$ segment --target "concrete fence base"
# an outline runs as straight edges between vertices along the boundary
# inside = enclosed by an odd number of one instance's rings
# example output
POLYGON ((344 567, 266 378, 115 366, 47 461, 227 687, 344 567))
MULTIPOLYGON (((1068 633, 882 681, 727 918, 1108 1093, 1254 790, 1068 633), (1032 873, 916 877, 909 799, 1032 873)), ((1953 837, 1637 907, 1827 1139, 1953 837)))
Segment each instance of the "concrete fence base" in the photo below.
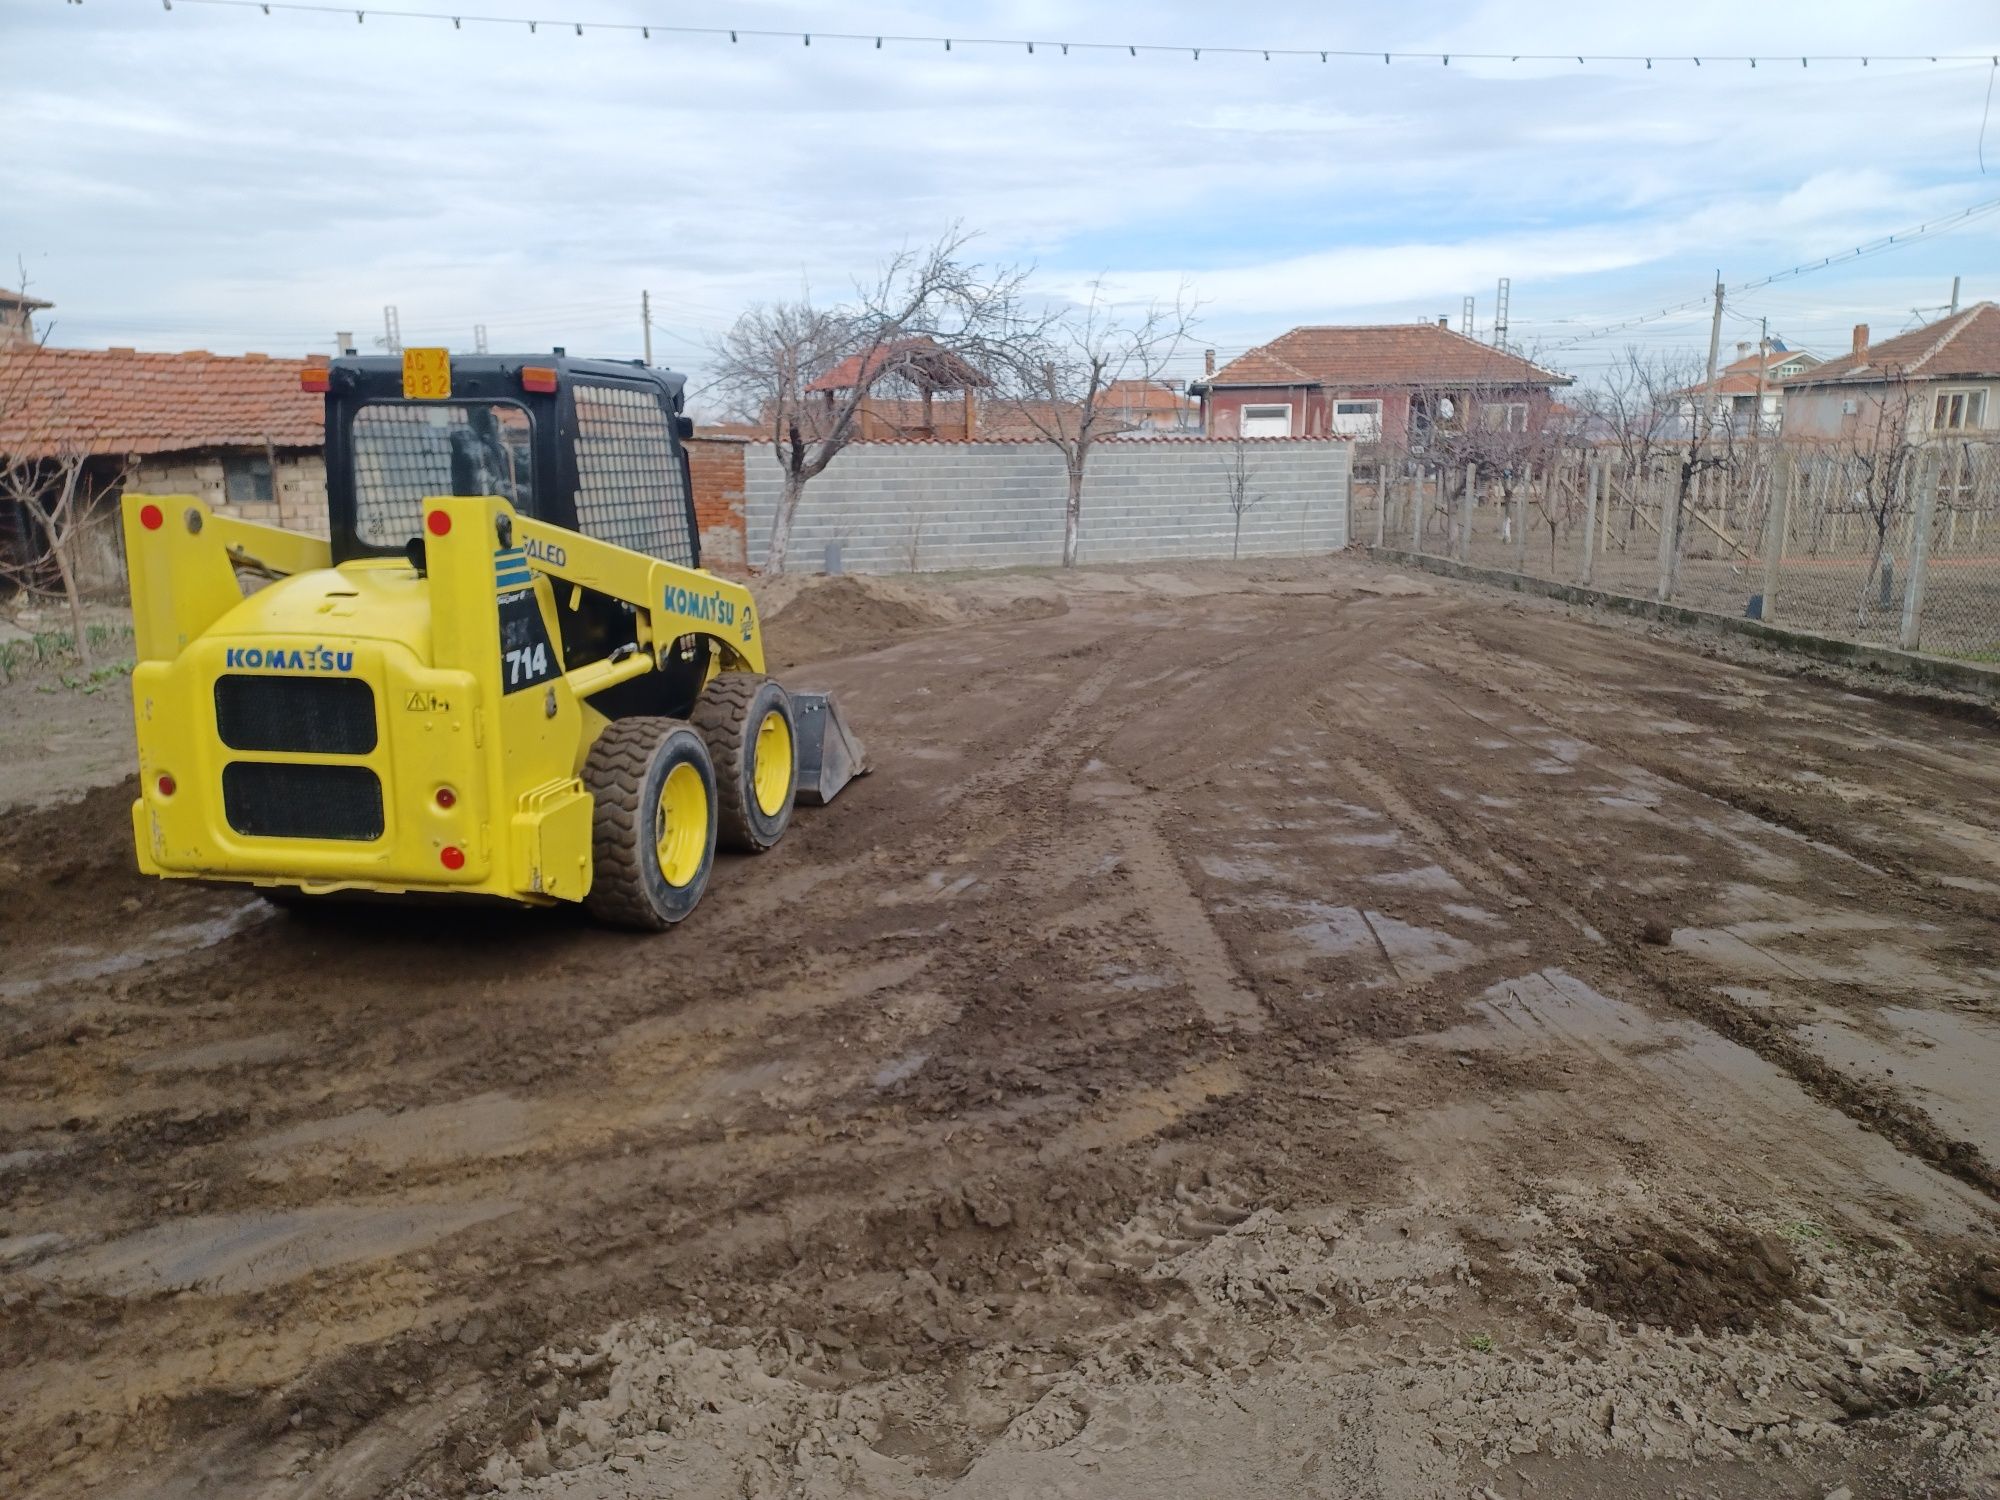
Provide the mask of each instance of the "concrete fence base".
POLYGON ((1535 577, 1387 547, 1369 547, 1369 554, 1377 560, 1520 592, 1662 622, 1702 628, 1743 637, 1819 659, 1888 673, 1928 684, 2000 701, 2000 668, 1794 630, 1756 620, 1535 577))

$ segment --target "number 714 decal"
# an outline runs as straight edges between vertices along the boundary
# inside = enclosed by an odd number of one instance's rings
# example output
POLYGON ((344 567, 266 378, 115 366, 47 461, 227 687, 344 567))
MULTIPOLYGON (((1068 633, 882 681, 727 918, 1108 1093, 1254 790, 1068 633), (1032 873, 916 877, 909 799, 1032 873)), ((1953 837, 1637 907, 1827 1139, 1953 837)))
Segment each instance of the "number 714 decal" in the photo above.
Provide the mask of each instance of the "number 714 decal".
POLYGON ((499 595, 500 645, 503 693, 509 694, 535 686, 559 676, 559 666, 534 590, 526 588, 499 595))

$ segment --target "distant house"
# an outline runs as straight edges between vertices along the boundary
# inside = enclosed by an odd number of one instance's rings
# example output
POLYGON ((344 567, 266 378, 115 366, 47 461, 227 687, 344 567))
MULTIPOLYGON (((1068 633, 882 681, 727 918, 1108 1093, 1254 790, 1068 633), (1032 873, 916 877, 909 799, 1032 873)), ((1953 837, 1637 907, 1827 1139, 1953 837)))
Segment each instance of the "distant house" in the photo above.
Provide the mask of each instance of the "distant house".
POLYGON ((1441 319, 1435 324, 1298 327, 1232 361, 1191 388, 1203 400, 1204 430, 1210 437, 1347 436, 1421 451, 1434 435, 1483 427, 1495 431, 1538 432, 1545 426, 1554 391, 1574 381, 1518 356, 1454 332, 1441 319))
POLYGON ((886 342, 865 355, 849 355, 806 386, 806 395, 816 400, 828 421, 857 387, 866 388, 854 411, 856 435, 864 440, 916 437, 953 437, 971 441, 979 432, 976 392, 992 385, 988 377, 955 354, 924 336, 886 342), (940 431, 935 397, 956 394, 958 410, 949 412, 940 431))
POLYGON ((1907 441, 2000 437, 2000 305, 1985 300, 1944 319, 1878 343, 1870 343, 1868 324, 1855 325, 1851 351, 1785 379, 1782 433, 1787 439, 1826 440, 1866 436, 1875 430, 1887 403, 1900 407, 1890 418, 1901 422, 1907 441))
MULTIPOLYGON (((1714 418, 1739 435, 1749 435, 1752 429, 1752 413, 1757 411, 1761 434, 1769 437, 1780 432, 1784 398, 1783 380, 1819 366, 1820 358, 1804 351, 1788 349, 1781 341, 1772 340, 1762 354, 1745 341, 1736 344, 1738 358, 1718 370, 1713 393, 1714 418), (1757 367, 1764 365, 1761 383, 1757 367)), ((1694 386, 1682 392, 1682 419, 1691 423, 1700 409, 1705 386, 1694 386)))
POLYGON ((0 289, 0 349, 34 344, 38 340, 32 322, 34 313, 54 305, 48 302, 26 296, 22 293, 0 289))
MULTIPOLYGON (((52 469, 67 458, 82 461, 92 490, 114 494, 121 488, 197 495, 229 513, 323 535, 326 529, 322 397, 300 390, 301 359, 276 359, 261 354, 141 353, 129 348, 98 350, 45 348, 30 344, 0 347, 0 456, 52 469)), ((111 586, 122 574, 115 527, 106 513, 80 559, 91 587, 111 586)), ((24 517, 0 500, 0 547, 24 547, 24 517)))
POLYGON ((1118 431, 1112 435, 1145 436, 1163 434, 1198 435, 1202 430, 1202 416, 1199 402, 1164 381, 1127 379, 1111 382, 1100 395, 1097 405, 1118 431))

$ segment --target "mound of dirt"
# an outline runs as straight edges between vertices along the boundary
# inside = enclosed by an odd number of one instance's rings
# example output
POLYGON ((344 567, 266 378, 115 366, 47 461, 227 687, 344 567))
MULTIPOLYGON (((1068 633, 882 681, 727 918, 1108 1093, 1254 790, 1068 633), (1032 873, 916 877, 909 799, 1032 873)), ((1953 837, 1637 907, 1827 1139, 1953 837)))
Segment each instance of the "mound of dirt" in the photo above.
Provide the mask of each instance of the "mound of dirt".
POLYGON ((1594 1254, 1584 1288, 1585 1301, 1595 1310, 1627 1324, 1652 1324, 1684 1334, 1695 1330, 1742 1333, 1777 1322, 1784 1302, 1800 1290, 1797 1264, 1788 1247, 1777 1237, 1721 1227, 1709 1231, 1709 1243, 1680 1230, 1663 1227, 1628 1236, 1594 1254))
POLYGON ((784 576, 758 585, 757 594, 766 612, 767 653, 773 666, 782 669, 798 663, 877 650, 909 634, 975 619, 1040 617, 1064 612, 1053 586, 1010 588, 983 581, 951 586, 868 576, 805 576, 784 576))
MULTIPOLYGON (((0 822, 0 971, 15 944, 43 947, 80 934, 96 937, 130 919, 125 905, 144 898, 150 907, 161 907, 160 883, 139 873, 133 848, 131 806, 138 793, 135 779, 129 778, 117 785, 99 788, 67 805, 21 813, 0 822)), ((165 907, 175 907, 177 891, 165 894, 165 907)))

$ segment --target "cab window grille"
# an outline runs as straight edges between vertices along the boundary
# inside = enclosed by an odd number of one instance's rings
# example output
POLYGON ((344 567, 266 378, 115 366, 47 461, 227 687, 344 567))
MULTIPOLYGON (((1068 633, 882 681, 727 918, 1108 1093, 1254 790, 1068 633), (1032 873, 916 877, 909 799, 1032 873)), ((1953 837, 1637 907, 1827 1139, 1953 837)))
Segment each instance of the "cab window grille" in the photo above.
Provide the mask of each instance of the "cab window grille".
POLYGON ((526 409, 504 402, 468 401, 460 402, 384 402, 367 404, 354 414, 351 427, 357 536, 368 546, 400 546, 421 532, 423 498, 432 496, 497 495, 532 515, 532 424, 526 409))
POLYGON ((645 391, 577 382, 573 387, 577 418, 576 458, 578 477, 576 504, 579 527, 586 535, 685 566, 695 565, 696 553, 682 468, 674 453, 669 417, 656 396, 645 391))
POLYGON ((238 750, 316 754, 368 754, 376 747, 377 731, 373 688, 366 682, 351 678, 225 675, 215 680, 215 699, 218 734, 225 745, 238 750))
POLYGON ((363 842, 380 838, 385 828, 380 781, 372 770, 359 766, 265 762, 232 762, 224 766, 222 776, 225 815, 234 831, 252 837, 333 839, 363 842))

